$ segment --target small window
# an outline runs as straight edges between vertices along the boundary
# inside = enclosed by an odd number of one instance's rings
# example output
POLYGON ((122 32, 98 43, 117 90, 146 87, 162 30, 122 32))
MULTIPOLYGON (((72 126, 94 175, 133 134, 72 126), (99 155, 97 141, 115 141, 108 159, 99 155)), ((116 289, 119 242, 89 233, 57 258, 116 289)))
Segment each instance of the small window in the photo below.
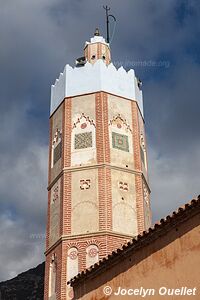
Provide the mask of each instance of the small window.
POLYGON ((61 159, 62 153, 62 136, 61 131, 57 129, 53 139, 52 148, 52 160, 51 167, 53 168, 56 163, 61 159))
POLYGON ((91 59, 93 60, 97 57, 95 55, 92 55, 91 59))
POLYGON ((56 294, 57 277, 57 269, 56 258, 55 253, 52 257, 49 269, 49 297, 50 297, 56 294))
POLYGON ((68 249, 67 258, 67 281, 68 281, 72 278, 77 275, 79 270, 78 267, 78 249, 75 247, 71 247, 73 248, 68 249))
POLYGON ((95 245, 89 245, 86 250, 86 268, 88 268, 92 265, 93 265, 99 261, 99 250, 97 246, 95 245))
POLYGON ((107 58, 103 55, 102 58, 104 60, 107 58))
POLYGON ((55 147, 54 152, 54 163, 55 165, 57 161, 61 158, 62 154, 62 142, 60 141, 58 145, 55 147))

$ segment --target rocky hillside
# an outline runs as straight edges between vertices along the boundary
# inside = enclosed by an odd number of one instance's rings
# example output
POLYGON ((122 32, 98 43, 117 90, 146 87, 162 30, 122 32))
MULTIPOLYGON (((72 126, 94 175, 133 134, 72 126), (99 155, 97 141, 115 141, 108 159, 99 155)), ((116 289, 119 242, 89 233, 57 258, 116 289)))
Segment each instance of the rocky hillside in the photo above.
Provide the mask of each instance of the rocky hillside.
POLYGON ((43 263, 34 268, 20 274, 16 277, 10 280, 5 281, 0 283, 0 300, 42 300, 43 298, 44 284, 44 263, 43 263))

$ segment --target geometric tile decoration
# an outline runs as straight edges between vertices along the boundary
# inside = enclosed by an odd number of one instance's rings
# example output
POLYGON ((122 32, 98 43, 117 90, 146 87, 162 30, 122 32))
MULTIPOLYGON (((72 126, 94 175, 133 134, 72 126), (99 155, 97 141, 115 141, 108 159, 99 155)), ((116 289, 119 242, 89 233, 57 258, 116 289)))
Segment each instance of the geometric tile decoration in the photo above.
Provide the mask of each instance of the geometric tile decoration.
POLYGON ((92 147, 92 132, 85 132, 83 133, 75 134, 75 139, 74 148, 77 149, 82 149, 92 147))
POLYGON ((91 120, 89 116, 85 116, 85 115, 83 112, 80 117, 75 121, 77 122, 74 122, 72 129, 73 129, 79 126, 77 125, 80 125, 81 129, 83 129, 87 127, 87 125, 93 125, 95 127, 94 121, 92 119, 91 120))
POLYGON ((58 184, 53 190, 53 195, 52 199, 53 203, 57 202, 55 201, 59 199, 59 195, 58 191, 59 189, 58 184))
POLYGON ((62 136, 61 131, 58 129, 57 129, 54 136, 53 140, 53 144, 57 144, 61 138, 62 136))
POLYGON ((73 250, 75 251, 71 251, 69 255, 69 257, 73 260, 75 260, 76 259, 78 255, 77 251, 73 250))
POLYGON ((90 188, 91 184, 91 180, 89 179, 85 179, 87 180, 80 180, 80 189, 82 190, 86 190, 90 188))
POLYGON ((88 253, 89 256, 92 257, 96 257, 98 253, 98 250, 95 248, 91 248, 88 253))
POLYGON ((113 148, 114 148, 128 152, 129 152, 128 136, 124 135, 114 132, 112 132, 112 144, 113 148))
POLYGON ((124 191, 128 191, 128 183, 120 181, 118 183, 119 189, 124 191))
POLYGON ((122 118, 120 114, 119 114, 116 116, 112 118, 114 119, 110 120, 109 125, 113 125, 117 126, 117 128, 121 129, 122 127, 127 131, 133 132, 132 131, 126 120, 127 119, 122 118))
POLYGON ((52 143, 52 148, 53 152, 52 159, 52 166, 50 167, 53 167, 57 161, 61 158, 62 152, 62 134, 60 130, 58 129, 57 129, 54 136, 52 143))
POLYGON ((82 123, 81 125, 81 129, 85 129, 87 127, 87 123, 82 123))
POLYGON ((60 141, 58 145, 54 148, 53 160, 53 164, 54 164, 61 158, 62 154, 62 142, 60 141))

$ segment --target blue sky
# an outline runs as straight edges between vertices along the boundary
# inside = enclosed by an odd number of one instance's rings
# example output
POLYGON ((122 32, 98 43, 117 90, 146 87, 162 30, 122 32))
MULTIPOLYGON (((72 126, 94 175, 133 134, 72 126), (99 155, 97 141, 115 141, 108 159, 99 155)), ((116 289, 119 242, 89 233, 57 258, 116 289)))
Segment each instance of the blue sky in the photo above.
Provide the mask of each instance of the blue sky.
POLYGON ((1 136, 0 159, 1 176, 0 181, 0 199, 1 203, 0 222, 0 280, 5 280, 43 261, 45 224, 46 220, 47 192, 46 193, 47 179, 48 136, 50 88, 66 63, 73 65, 76 58, 82 55, 84 43, 92 36, 96 27, 100 27, 100 31, 105 37, 105 17, 102 5, 110 5, 117 20, 116 30, 111 43, 112 59, 118 67, 122 64, 128 69, 134 68, 137 74, 143 81, 144 104, 149 158, 150 184, 152 192, 151 199, 154 222, 200 194, 199 183, 200 157, 200 143, 199 136, 200 120, 199 115, 200 103, 199 99, 200 89, 199 79, 200 75, 200 1, 188 0, 123 0, 108 1, 78 0, 8 0, 0 2, 0 85, 1 136), (32 234, 42 234, 37 238, 33 238, 32 234))

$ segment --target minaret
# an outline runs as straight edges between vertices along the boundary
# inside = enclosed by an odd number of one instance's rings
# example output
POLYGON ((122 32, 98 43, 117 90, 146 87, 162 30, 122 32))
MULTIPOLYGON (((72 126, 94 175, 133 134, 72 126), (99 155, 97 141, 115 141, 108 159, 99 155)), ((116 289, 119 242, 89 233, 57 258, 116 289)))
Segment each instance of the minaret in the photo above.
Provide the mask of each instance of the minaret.
POLYGON ((146 143, 144 123, 143 106, 141 83, 135 76, 134 70, 127 71, 121 66, 118 70, 111 62, 110 47, 96 29, 94 37, 85 45, 84 52, 85 56, 77 60, 76 68, 66 65, 51 90, 50 129, 49 154, 48 198, 48 210, 46 243, 45 292, 44 299, 58 300, 71 299, 72 291, 66 282, 78 273, 94 264, 146 229, 151 225, 151 213, 150 209, 146 143))

